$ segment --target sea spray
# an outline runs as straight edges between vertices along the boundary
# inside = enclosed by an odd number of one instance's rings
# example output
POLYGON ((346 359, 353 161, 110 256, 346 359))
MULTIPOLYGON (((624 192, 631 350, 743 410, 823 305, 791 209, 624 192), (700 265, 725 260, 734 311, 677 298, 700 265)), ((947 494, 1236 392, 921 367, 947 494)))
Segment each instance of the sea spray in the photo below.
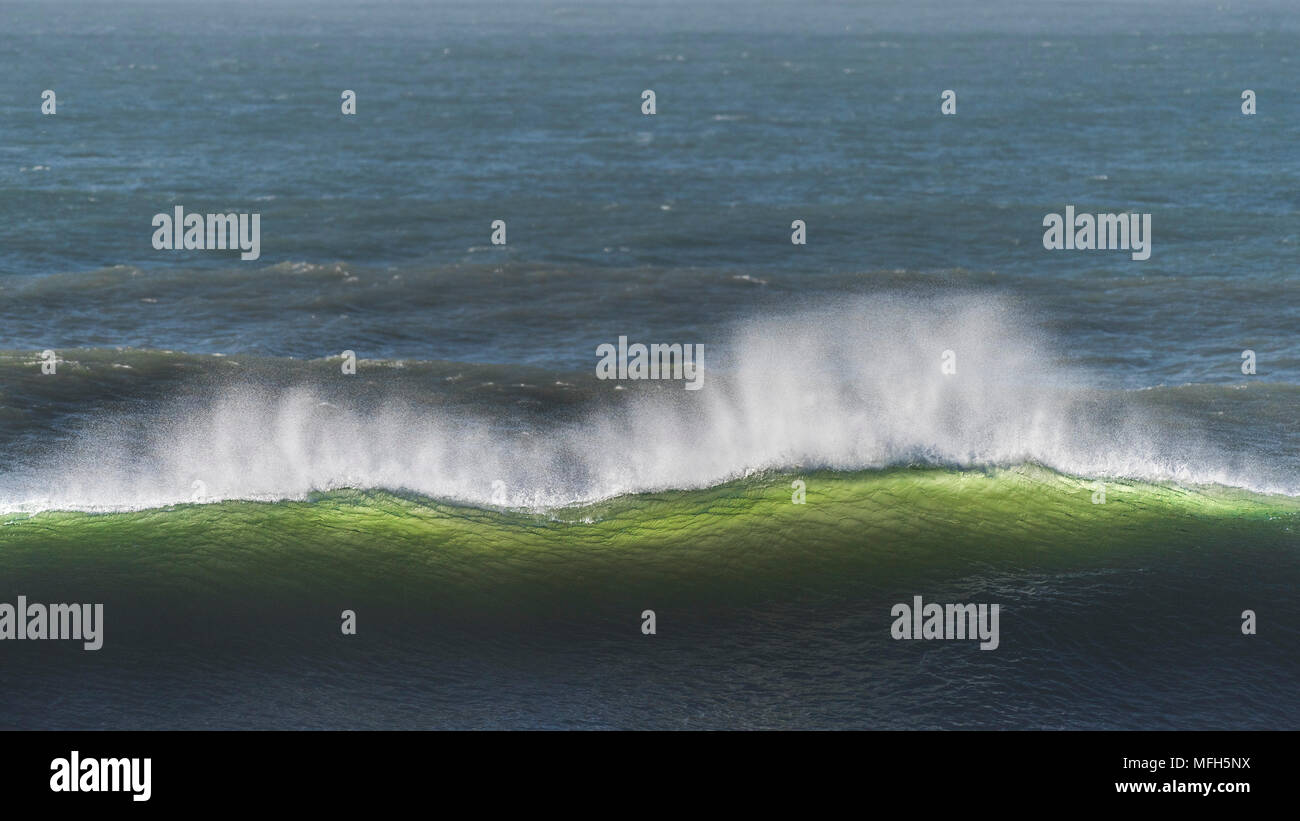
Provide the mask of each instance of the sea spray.
POLYGON ((38 467, 0 474, 0 511, 139 509, 193 501, 195 482, 202 482, 204 501, 289 499, 340 488, 405 490, 440 499, 532 509, 553 508, 645 491, 702 488, 761 471, 804 468, 848 471, 911 464, 969 467, 1041 464, 1070 475, 1237 486, 1264 492, 1300 493, 1294 483, 1269 479, 1261 464, 1210 444, 1193 420, 1157 415, 1139 394, 1092 389, 1088 372, 1065 368, 1053 354, 1054 341, 1035 328, 1023 306, 987 297, 921 298, 895 294, 743 322, 724 335, 723 355, 715 352, 708 391, 639 390, 563 421, 524 419, 509 424, 462 409, 417 407, 386 392, 381 379, 365 397, 329 401, 310 383, 275 390, 239 379, 237 370, 188 397, 139 413, 103 412, 75 438, 57 442, 38 467), (941 369, 945 352, 953 351, 961 366, 949 374, 941 369))

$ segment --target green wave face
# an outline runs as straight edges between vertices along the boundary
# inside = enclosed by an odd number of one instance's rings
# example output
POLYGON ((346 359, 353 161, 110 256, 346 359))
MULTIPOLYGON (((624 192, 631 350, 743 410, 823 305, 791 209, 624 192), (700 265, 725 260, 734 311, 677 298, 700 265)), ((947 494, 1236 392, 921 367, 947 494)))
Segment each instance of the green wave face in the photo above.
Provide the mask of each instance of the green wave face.
POLYGON ((969 561, 1050 567, 1144 558, 1197 545, 1290 553, 1300 546, 1300 499, 1215 488, 1195 491, 1173 486, 1107 482, 1102 502, 1097 483, 1031 468, 991 472, 907 469, 854 474, 766 475, 709 489, 640 495, 542 514, 470 508, 384 492, 332 492, 301 501, 213 503, 128 513, 52 513, 8 517, 0 531, 0 565, 10 574, 43 567, 89 581, 112 569, 201 593, 217 583, 279 589, 284 582, 308 585, 422 585, 467 596, 506 585, 536 585, 543 590, 599 590, 602 579, 618 589, 634 579, 698 583, 700 595, 748 594, 761 595, 794 580, 833 588, 867 582, 874 586, 961 568, 969 561), (796 478, 806 486, 804 504, 794 503, 796 478))
MULTIPOLYGON (((103 602, 105 648, 92 654, 54 642, 13 642, 7 649, 7 676, 39 693, 53 681, 75 683, 79 707, 55 726, 178 727, 717 727, 951 728, 956 727, 1300 727, 1293 689, 1300 652, 1294 591, 1300 583, 1300 499, 1110 482, 1102 505, 1092 503, 1097 485, 1031 467, 990 473, 908 469, 858 474, 764 475, 704 490, 644 494, 546 514, 461 507, 400 494, 339 492, 279 503, 229 502, 113 514, 51 513, 6 519, 0 529, 0 600, 103 602), (990 602, 1001 606, 1000 644, 993 653, 965 641, 898 641, 891 637, 892 608, 917 596, 929 602, 990 602), (98 693, 150 693, 129 711, 105 718, 98 693), (1260 635, 1242 636, 1240 613, 1259 607, 1260 635), (359 634, 341 636, 341 619, 351 611, 359 634), (806 483, 805 504, 792 503, 794 479, 806 483), (657 634, 642 633, 646 611, 655 612, 657 634)), ((8 719, 25 727, 38 703, 28 696, 8 719)))

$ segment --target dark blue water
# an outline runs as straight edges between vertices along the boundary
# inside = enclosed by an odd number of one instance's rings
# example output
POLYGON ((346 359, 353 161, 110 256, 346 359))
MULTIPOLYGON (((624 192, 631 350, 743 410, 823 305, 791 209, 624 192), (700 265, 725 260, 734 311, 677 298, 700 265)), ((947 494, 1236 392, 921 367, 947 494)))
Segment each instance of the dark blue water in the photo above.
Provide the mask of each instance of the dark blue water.
POLYGON ((895 270, 1025 294, 1044 305, 1043 320, 1126 385, 1234 379, 1227 352, 1266 348, 1269 379, 1297 382, 1296 223, 1300 105, 1292 92, 1296 15, 1281 4, 1226 15, 1206 6, 1103 6, 1096 19, 1062 28, 1067 8, 1048 5, 1027 18, 1013 5, 974 15, 880 5, 788 7, 742 17, 685 5, 559 10, 387 5, 361 16, 346 7, 236 6, 162 14, 153 5, 12 5, 0 48, 10 79, 0 100, 0 281, 11 313, 0 330, 0 348, 26 349, 58 327, 52 346, 129 346, 314 358, 335 347, 330 335, 371 332, 369 355, 503 362, 532 358, 586 367, 587 344, 575 345, 573 323, 696 329, 806 295, 869 290, 895 270), (154 251, 150 218, 180 203, 189 211, 262 213, 262 258, 241 263, 230 253, 154 251), (1142 263, 1118 252, 1045 252, 1041 219, 1071 204, 1087 212, 1151 212, 1154 253, 1142 263), (1246 87, 1258 94, 1258 114, 1242 116, 1239 96, 1246 87), (40 90, 57 91, 58 115, 40 115, 40 90), (512 311, 526 307, 527 346, 512 331, 512 311), (340 114, 340 90, 358 92, 358 115, 340 114), (957 91, 958 115, 940 115, 940 91, 957 91), (792 220, 808 223, 808 245, 789 243, 792 220), (640 114, 640 92, 657 91, 658 114, 640 114), (494 219, 507 221, 507 246, 489 244, 494 219), (519 268, 583 273, 539 279, 519 268))

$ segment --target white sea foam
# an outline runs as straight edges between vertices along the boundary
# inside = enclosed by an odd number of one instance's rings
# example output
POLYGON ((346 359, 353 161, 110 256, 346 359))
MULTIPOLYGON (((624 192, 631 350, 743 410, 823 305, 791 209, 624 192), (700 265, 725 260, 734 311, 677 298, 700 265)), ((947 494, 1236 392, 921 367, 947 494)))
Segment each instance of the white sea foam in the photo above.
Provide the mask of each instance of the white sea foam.
POLYGON ((704 487, 763 470, 827 468, 852 471, 909 462, 969 466, 1040 463, 1069 475, 1225 485, 1300 496, 1300 487, 1260 470, 1126 394, 1089 389, 1087 376, 1059 366, 1045 337, 1024 322, 1012 305, 984 297, 939 300, 897 296, 853 302, 782 317, 756 319, 732 329, 724 358, 702 391, 635 392, 580 424, 506 433, 480 419, 430 415, 394 401, 377 401, 371 406, 335 406, 305 388, 271 394, 252 386, 230 387, 201 406, 175 404, 139 431, 110 416, 89 427, 39 475, 0 477, 0 511, 141 509, 192 501, 199 480, 205 501, 228 499, 280 500, 343 487, 405 490, 474 504, 545 508, 644 491, 704 487), (956 373, 946 376, 940 368, 945 350, 955 353, 956 373))

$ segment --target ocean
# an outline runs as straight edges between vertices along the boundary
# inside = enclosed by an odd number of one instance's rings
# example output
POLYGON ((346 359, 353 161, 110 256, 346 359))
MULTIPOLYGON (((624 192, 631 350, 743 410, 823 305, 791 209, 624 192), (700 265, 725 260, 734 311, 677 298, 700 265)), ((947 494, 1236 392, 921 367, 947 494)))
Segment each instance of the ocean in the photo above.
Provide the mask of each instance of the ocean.
POLYGON ((1300 101, 1294 92, 1300 8, 1291 3, 801 2, 206 4, 7 2, 0 12, 0 711, 0 728, 52 729, 1300 729, 1300 273, 1300 101), (183 212, 260 214, 259 251, 158 249, 153 219, 183 212), (1045 217, 1069 213, 1149 215, 1148 252, 1045 248, 1045 217), (102 642, 6 640, 3 603, 102 603, 102 642), (897 606, 922 602, 997 604, 998 643, 898 636, 897 606), (695 378, 601 378, 601 349, 621 344, 701 346, 695 378))

